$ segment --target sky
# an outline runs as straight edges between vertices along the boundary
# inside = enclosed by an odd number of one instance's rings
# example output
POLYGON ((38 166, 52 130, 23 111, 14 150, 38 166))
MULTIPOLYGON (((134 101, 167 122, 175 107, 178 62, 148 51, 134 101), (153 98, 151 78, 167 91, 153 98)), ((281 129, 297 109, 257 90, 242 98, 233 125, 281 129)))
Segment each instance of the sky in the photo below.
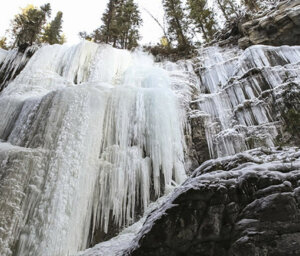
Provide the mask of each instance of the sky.
MULTIPOLYGON (((5 8, 0 8, 0 37, 4 35, 6 30, 10 28, 10 22, 13 18, 15 14, 20 13, 20 8, 25 8, 28 4, 32 4, 35 6, 40 6, 46 3, 50 3, 52 8, 52 18, 54 18, 57 11, 63 11, 63 31, 66 36, 68 44, 77 44, 80 40, 77 34, 81 31, 86 31, 89 33, 101 25, 101 20, 102 14, 106 8, 108 0, 81 0, 79 1, 63 0, 12 0, 5 2, 5 8)), ((144 8, 151 12, 161 23, 163 19, 163 12, 161 0, 135 0, 139 6, 142 14, 143 24, 140 31, 142 36, 141 43, 143 44, 154 43, 158 42, 162 35, 161 29, 146 12, 144 8)))

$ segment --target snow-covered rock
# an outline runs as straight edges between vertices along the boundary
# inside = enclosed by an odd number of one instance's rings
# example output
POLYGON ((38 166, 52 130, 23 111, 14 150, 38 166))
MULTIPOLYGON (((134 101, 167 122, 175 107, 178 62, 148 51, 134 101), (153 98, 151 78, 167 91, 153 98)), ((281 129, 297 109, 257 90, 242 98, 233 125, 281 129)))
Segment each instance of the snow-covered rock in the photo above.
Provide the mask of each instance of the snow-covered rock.
POLYGON ((269 11, 258 17, 254 17, 251 21, 241 24, 240 29, 243 36, 239 41, 239 46, 244 49, 251 45, 261 44, 278 46, 283 45, 300 45, 300 0, 288 0, 278 4, 276 7, 269 11))
POLYGON ((210 256, 233 255, 237 256, 268 255, 291 255, 295 256, 300 254, 300 154, 299 148, 287 148, 282 150, 261 148, 248 151, 233 156, 210 160, 202 164, 184 184, 174 191, 167 201, 148 216, 142 228, 128 248, 116 255, 148 256, 165 255, 197 255, 210 256))

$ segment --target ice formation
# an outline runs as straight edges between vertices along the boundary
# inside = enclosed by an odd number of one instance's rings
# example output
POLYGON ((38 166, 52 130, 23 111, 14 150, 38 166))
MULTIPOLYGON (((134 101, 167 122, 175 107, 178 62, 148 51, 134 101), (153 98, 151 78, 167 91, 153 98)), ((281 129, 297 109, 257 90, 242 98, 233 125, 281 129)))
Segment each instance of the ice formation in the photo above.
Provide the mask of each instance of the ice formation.
POLYGON ((185 178, 183 129, 185 120, 183 109, 179 110, 183 96, 178 93, 168 71, 155 65, 151 57, 141 53, 134 53, 88 42, 84 42, 72 47, 55 45, 43 47, 36 52, 22 71, 2 92, 0 98, 0 148, 0 170, 1 176, 0 191, 0 255, 14 255, 55 256, 73 254, 87 247, 94 230, 100 227, 106 232, 113 221, 119 227, 132 223, 144 210, 152 200, 158 197, 175 185, 183 182, 185 178))
POLYGON ((210 47, 199 50, 199 57, 196 61, 197 66, 196 69, 201 79, 200 88, 201 92, 198 97, 195 97, 194 102, 198 105, 199 113, 205 120, 206 137, 211 157, 215 158, 230 155, 252 148, 263 146, 271 147, 275 145, 276 136, 280 133, 283 124, 278 121, 280 120, 281 94, 294 82, 299 82, 300 47, 296 46, 292 47, 286 46, 276 47, 256 45, 251 47, 244 51, 235 48, 229 49, 223 49, 219 47, 210 47))
MULTIPOLYGON (((248 175, 253 174, 256 170, 260 170, 259 175, 267 175, 284 181, 288 176, 277 171, 290 166, 294 168, 299 168, 299 160, 295 166, 284 163, 299 157, 298 149, 288 148, 282 151, 272 148, 276 143, 276 136, 282 132, 285 121, 281 118, 281 112, 285 106, 283 92, 299 92, 299 71, 300 47, 287 47, 253 46, 244 51, 234 48, 228 48, 210 47, 199 50, 199 56, 192 61, 181 61, 176 64, 172 63, 164 63, 164 68, 168 70, 176 77, 184 71, 187 76, 184 83, 179 86, 184 106, 193 105, 188 114, 188 119, 200 119, 205 121, 205 134, 211 158, 218 158, 207 161, 200 166, 186 182, 171 194, 164 204, 149 214, 143 225, 139 223, 126 230, 118 236, 111 240, 100 244, 80 254, 86 256, 106 255, 108 248, 112 248, 111 255, 127 255, 138 246, 138 242, 152 227, 157 219, 164 215, 167 209, 173 207, 172 198, 176 198, 180 193, 198 185, 199 181, 217 183, 223 179, 230 180, 236 178, 240 182, 248 175), (220 166, 226 166, 233 171, 210 171, 220 166), (189 87, 192 92, 183 91, 189 87), (243 161, 252 163, 242 165, 243 161), (271 149, 266 151, 266 147, 271 149), (256 149, 245 151, 252 148, 256 149), (197 77, 193 70, 197 73, 197 77)), ((186 135, 192 132, 186 127, 186 135)))
MULTIPOLYGON (((224 157, 262 146, 274 147, 277 137, 282 131, 284 122, 280 114, 284 105, 284 91, 299 91, 299 72, 300 47, 279 47, 253 46, 244 51, 234 48, 208 47, 200 50, 197 58, 187 61, 155 63, 151 57, 141 52, 130 52, 88 42, 83 42, 75 46, 46 46, 19 55, 15 52, 0 51, 0 71, 11 74, 1 82, 0 107, 0 229, 0 255, 14 255, 51 256, 74 255, 89 246, 94 234, 100 229, 105 233, 116 226, 120 229, 137 221, 147 209, 151 201, 155 200, 185 180, 189 166, 190 147, 193 142, 193 130, 189 121, 193 119, 204 120, 205 137, 211 158, 224 157)), ((142 226, 140 222, 113 239, 81 253, 78 255, 105 255, 108 247, 112 248, 111 255, 117 255, 135 236, 142 226)))

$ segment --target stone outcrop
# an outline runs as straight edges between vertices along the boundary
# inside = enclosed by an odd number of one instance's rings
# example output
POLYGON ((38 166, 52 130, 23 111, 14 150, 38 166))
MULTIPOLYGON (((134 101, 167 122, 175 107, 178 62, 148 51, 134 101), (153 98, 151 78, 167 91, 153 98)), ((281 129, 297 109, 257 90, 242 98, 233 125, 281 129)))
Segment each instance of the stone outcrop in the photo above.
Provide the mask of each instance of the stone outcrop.
POLYGON ((240 32, 244 37, 240 38, 238 43, 241 48, 244 49, 251 45, 261 44, 277 46, 282 45, 300 45, 300 0, 289 0, 291 1, 286 1, 280 4, 274 9, 269 12, 259 16, 245 23, 241 24, 239 28, 240 32))
POLYGON ((210 160, 202 164, 180 188, 176 190, 166 203, 150 214, 144 224, 131 249, 126 251, 124 255, 152 256, 161 255, 177 256, 181 255, 222 256, 228 255, 232 256, 275 255, 293 256, 300 255, 300 152, 296 147, 283 150, 274 149, 256 149, 230 157, 220 158, 216 160, 210 160))

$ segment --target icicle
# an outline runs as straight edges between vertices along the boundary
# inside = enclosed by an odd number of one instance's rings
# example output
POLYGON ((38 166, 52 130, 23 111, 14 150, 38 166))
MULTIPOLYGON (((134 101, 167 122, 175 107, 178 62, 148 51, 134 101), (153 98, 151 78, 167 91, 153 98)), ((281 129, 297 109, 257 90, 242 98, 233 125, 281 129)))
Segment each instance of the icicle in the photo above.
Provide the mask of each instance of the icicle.
POLYGON ((279 133, 275 122, 274 105, 278 105, 280 97, 280 88, 285 86, 290 81, 294 81, 300 74, 299 70, 300 46, 291 47, 285 46, 280 47, 262 46, 252 46, 243 52, 235 48, 229 49, 230 48, 208 47, 199 51, 199 60, 198 69, 201 80, 201 93, 197 101, 199 109, 204 112, 205 120, 206 138, 211 158, 212 157, 231 155, 244 150, 248 148, 250 144, 257 146, 274 146, 274 142, 276 137, 279 133), (268 93, 274 95, 278 95, 274 102, 270 99, 266 103, 263 94, 268 93), (246 143, 246 141, 252 141, 252 143, 246 143))
POLYGON ((55 45, 43 47, 37 51, 19 75, 5 88, 0 97, 0 119, 5 121, 0 123, 0 153, 1 165, 0 174, 7 173, 6 179, 0 181, 0 193, 13 195, 0 201, 0 227, 1 255, 10 255, 12 247, 15 243, 14 255, 57 256, 72 254, 87 247, 91 233, 96 227, 107 231, 110 223, 114 220, 119 227, 130 223, 150 204, 150 198, 157 197, 185 179, 183 126, 184 110, 179 100, 187 99, 190 90, 185 89, 182 93, 169 77, 170 73, 155 65, 151 57, 140 53, 134 53, 88 42, 84 42, 72 47, 55 45), (10 216, 7 212, 12 210, 13 221, 7 221, 10 216), (150 195, 153 189, 156 195, 150 195))

